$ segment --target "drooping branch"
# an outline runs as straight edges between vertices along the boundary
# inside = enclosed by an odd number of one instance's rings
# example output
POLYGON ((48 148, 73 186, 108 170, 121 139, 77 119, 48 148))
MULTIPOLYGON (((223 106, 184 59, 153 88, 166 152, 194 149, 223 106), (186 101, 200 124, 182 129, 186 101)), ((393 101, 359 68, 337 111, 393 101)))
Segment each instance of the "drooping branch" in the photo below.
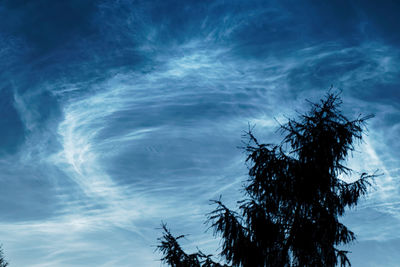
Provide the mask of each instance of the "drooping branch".
POLYGON ((165 256, 161 258, 162 262, 167 264, 173 267, 230 267, 227 265, 223 265, 217 262, 213 261, 211 253, 207 255, 202 252, 199 249, 197 253, 188 254, 182 249, 178 241, 179 239, 184 238, 184 235, 176 236, 178 237, 173 236, 167 226, 163 222, 162 226, 163 232, 163 237, 158 239, 160 243, 156 248, 165 256))

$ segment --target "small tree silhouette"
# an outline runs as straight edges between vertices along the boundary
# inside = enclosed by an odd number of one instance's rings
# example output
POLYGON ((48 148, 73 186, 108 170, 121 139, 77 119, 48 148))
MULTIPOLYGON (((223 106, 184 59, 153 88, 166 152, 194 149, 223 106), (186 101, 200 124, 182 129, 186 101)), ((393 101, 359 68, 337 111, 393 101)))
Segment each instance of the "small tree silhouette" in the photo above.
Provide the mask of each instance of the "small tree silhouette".
MULTIPOLYGON (((375 175, 361 174, 359 179, 351 183, 344 182, 339 176, 352 174, 352 170, 343 165, 348 153, 354 150, 354 143, 361 140, 365 121, 373 116, 360 117, 354 120, 349 120, 341 114, 339 108, 342 103, 338 93, 329 93, 318 103, 311 103, 311 111, 295 120, 291 119, 280 128, 285 137, 280 145, 259 143, 250 130, 248 132, 249 141, 244 147, 248 154, 247 162, 250 163, 249 178, 245 187, 245 199, 238 201, 240 211, 232 211, 219 200, 213 201, 218 207, 207 216, 216 236, 221 236, 222 250, 220 254, 232 266, 254 267, 269 266, 275 267, 304 266, 351 266, 347 255, 348 251, 340 250, 338 246, 355 241, 355 235, 337 219, 344 214, 346 207, 352 207, 356 205, 360 197, 366 194, 371 180, 375 175)), ((172 266, 224 266, 212 261, 210 256, 205 256, 202 252, 186 255, 177 242, 182 236, 174 238, 163 224, 164 235, 158 248, 164 255, 162 261, 172 266)))
POLYGON ((4 253, 2 248, 0 245, 0 267, 5 267, 9 266, 9 265, 4 256, 4 253))

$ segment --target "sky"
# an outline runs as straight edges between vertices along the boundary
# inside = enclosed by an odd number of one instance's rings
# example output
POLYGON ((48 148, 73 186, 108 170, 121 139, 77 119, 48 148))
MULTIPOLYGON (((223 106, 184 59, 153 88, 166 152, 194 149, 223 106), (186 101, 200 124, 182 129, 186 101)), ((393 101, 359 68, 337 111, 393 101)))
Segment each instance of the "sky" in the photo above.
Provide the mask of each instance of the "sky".
POLYGON ((400 1, 275 1, 233 0, 197 1, 71 0, 63 1, 41 0, 2 0, 0 4, 0 241, 11 266, 34 267, 57 266, 162 266, 159 253, 154 252, 161 234, 160 223, 166 223, 174 235, 188 234, 181 245, 193 252, 197 246, 205 252, 218 254, 219 242, 204 223, 206 214, 213 209, 209 201, 222 195, 222 201, 232 208, 242 195, 241 188, 247 177, 246 155, 240 148, 247 125, 255 125, 254 134, 264 143, 280 142, 279 124, 309 108, 306 100, 319 101, 331 86, 342 91, 343 113, 350 118, 373 113, 375 117, 369 120, 364 142, 358 145, 347 162, 356 172, 381 172, 367 196, 341 219, 357 236, 357 242, 348 247, 353 266, 397 266, 400 261, 400 142, 400 31, 400 1))

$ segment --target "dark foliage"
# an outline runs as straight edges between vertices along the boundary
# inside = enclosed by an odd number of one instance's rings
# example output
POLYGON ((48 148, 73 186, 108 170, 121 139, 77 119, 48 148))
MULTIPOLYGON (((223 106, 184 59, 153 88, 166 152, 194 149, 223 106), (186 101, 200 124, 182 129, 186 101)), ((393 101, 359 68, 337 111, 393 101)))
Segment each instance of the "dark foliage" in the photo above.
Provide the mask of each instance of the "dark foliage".
MULTIPOLYGON (((349 183, 339 179, 339 175, 351 175, 353 171, 342 164, 353 149, 355 142, 361 141, 365 121, 373 116, 360 117, 354 120, 348 120, 339 109, 341 102, 338 94, 329 93, 320 103, 311 103, 311 111, 295 120, 290 119, 287 124, 280 126, 284 139, 280 145, 260 144, 249 129, 249 143, 244 147, 248 154, 247 161, 250 165, 248 182, 245 186, 245 199, 239 202, 239 212, 231 211, 219 200, 213 202, 218 206, 208 217, 215 235, 221 237, 222 248, 221 255, 232 266, 254 267, 261 266, 285 267, 310 266, 351 266, 347 255, 348 251, 341 250, 337 247, 355 241, 355 234, 339 222, 338 218, 344 214, 345 208, 355 206, 361 196, 365 195, 372 179, 375 175, 362 174, 355 182, 349 183)), ((165 234, 158 249, 164 254, 163 261, 172 266, 221 266, 219 265, 207 265, 199 260, 208 258, 200 253, 188 255, 184 253, 177 241, 180 237, 174 238, 164 226, 165 234)))
POLYGON ((206 255, 200 251, 196 253, 190 254, 186 254, 179 245, 178 240, 184 237, 184 235, 174 237, 167 228, 165 224, 161 224, 164 231, 163 237, 159 239, 161 244, 156 248, 165 256, 161 260, 165 263, 169 264, 170 266, 177 267, 223 267, 228 265, 222 265, 213 261, 211 258, 212 255, 206 255))
POLYGON ((10 265, 8 263, 5 259, 3 249, 0 247, 0 267, 6 267, 10 265))

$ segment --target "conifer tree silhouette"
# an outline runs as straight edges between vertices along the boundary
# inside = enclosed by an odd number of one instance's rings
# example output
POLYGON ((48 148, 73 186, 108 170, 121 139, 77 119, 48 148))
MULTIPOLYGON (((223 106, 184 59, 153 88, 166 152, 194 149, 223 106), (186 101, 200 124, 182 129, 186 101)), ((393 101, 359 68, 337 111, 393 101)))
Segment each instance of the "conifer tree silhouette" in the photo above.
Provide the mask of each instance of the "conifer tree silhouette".
POLYGON ((6 260, 4 256, 4 253, 2 248, 0 245, 0 267, 5 267, 9 266, 9 264, 6 260))
MULTIPOLYGON (((220 255, 230 266, 257 267, 269 266, 274 267, 301 267, 305 266, 328 267, 339 266, 343 267, 351 265, 346 252, 337 247, 355 241, 355 234, 339 221, 339 217, 343 215, 346 208, 356 206, 361 196, 365 195, 375 174, 362 173, 358 179, 349 184, 338 177, 353 174, 352 170, 343 165, 348 153, 354 150, 354 143, 361 141, 365 123, 372 115, 350 120, 343 116, 340 110, 341 101, 339 93, 328 92, 325 98, 318 103, 311 103, 311 111, 295 119, 291 119, 280 128, 284 138, 280 145, 260 144, 249 129, 248 133, 249 141, 244 148, 248 152, 249 178, 245 187, 245 199, 238 201, 238 211, 232 211, 219 200, 212 201, 218 206, 207 217, 215 236, 221 236, 222 251, 220 255)), ((184 252, 177 241, 183 236, 175 238, 163 224, 164 236, 158 240, 162 243, 157 248, 164 256, 161 260, 171 266, 181 267, 188 266, 228 266, 212 261, 211 255, 204 255, 201 251, 189 255, 184 252)))

